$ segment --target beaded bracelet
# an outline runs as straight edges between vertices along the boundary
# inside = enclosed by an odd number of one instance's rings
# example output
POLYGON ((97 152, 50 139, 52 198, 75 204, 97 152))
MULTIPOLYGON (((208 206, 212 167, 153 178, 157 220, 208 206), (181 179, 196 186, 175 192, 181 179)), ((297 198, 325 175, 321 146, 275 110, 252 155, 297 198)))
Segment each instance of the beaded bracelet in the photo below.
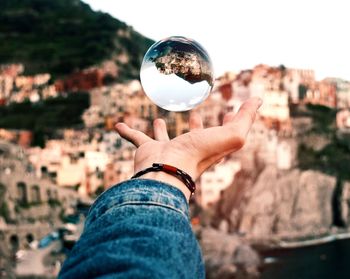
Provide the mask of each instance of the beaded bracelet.
POLYGON ((194 182, 190 175, 189 175, 185 172, 173 166, 165 164, 157 163, 153 163, 151 167, 145 169, 138 172, 133 176, 132 175, 131 179, 137 178, 149 172, 155 172, 162 171, 167 173, 176 177, 184 183, 189 190, 190 190, 191 194, 194 194, 196 187, 194 182))

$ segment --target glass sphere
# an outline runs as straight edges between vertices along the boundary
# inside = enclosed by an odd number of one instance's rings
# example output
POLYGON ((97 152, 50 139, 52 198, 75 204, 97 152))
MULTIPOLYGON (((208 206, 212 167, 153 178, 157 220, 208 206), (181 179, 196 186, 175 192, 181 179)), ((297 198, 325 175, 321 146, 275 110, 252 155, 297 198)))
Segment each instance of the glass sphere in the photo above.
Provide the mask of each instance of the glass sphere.
POLYGON ((178 36, 174 36, 162 40, 152 45, 146 53, 143 60, 140 72, 141 83, 146 94, 155 104, 164 109, 170 111, 186 111, 191 109, 203 102, 208 96, 213 86, 214 76, 212 64, 208 54, 202 46, 197 42, 188 38, 178 36))

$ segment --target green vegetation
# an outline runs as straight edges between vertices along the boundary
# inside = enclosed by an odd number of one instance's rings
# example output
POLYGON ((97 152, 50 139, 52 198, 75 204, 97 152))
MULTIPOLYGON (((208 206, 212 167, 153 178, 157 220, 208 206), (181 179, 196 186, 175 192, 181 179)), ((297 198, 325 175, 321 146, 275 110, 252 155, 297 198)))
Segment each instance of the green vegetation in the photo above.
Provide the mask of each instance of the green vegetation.
POLYGON ((34 145, 43 146, 45 137, 49 136, 54 133, 57 128, 75 127, 82 124, 81 116, 84 110, 89 107, 89 95, 86 93, 73 93, 66 96, 67 97, 61 96, 56 98, 52 98, 36 103, 31 103, 28 101, 21 103, 14 103, 4 107, 0 107, 0 128, 32 130, 34 134, 34 145))
POLYGON ((43 204, 44 203, 36 201, 34 202, 30 202, 26 201, 28 202, 18 202, 19 210, 24 209, 30 209, 28 208, 39 206, 43 204))
POLYGON ((319 134, 334 134, 336 129, 335 124, 336 114, 336 110, 325 106, 319 105, 314 105, 308 104, 307 107, 309 114, 309 116, 311 116, 313 120, 313 127, 312 131, 319 134))
POLYGON ((96 198, 101 194, 104 192, 105 188, 103 185, 100 185, 95 191, 93 195, 94 198, 96 198))
POLYGON ((24 63, 27 74, 49 72, 55 76, 66 75, 77 69, 82 69, 97 64, 105 59, 111 58, 123 53, 127 54, 129 58, 129 63, 120 66, 120 73, 122 78, 137 78, 141 62, 144 54, 153 42, 134 31, 130 27, 105 13, 93 11, 88 5, 78 0, 61 0, 57 1, 47 0, 0 0, 0 41, 0 64, 7 63, 24 63))
POLYGON ((54 199, 50 199, 49 198, 48 203, 51 208, 58 207, 62 206, 61 205, 61 202, 58 200, 54 199))
POLYGON ((345 146, 339 143, 335 137, 332 142, 320 151, 316 151, 301 144, 299 147, 298 152, 299 167, 303 169, 315 169, 327 174, 336 176, 341 179, 350 180, 350 174, 349 170, 350 162, 350 150, 345 146))
POLYGON ((298 155, 299 167, 303 169, 315 169, 328 174, 333 175, 342 180, 350 180, 350 173, 349 169, 350 163, 350 145, 345 141, 340 140, 336 135, 335 118, 337 110, 318 105, 307 105, 307 115, 312 117, 313 121, 313 126, 308 133, 311 134, 315 134, 326 137, 330 139, 330 143, 321 150, 317 151, 302 144, 299 145, 298 150, 298 155))
POLYGON ((0 216, 3 217, 6 222, 9 222, 10 220, 10 215, 7 203, 6 202, 2 202, 1 204, 0 202, 0 216))
POLYGON ((10 221, 9 220, 10 215, 7 202, 6 203, 5 195, 7 190, 6 189, 5 184, 4 186, 1 182, 0 185, 0 217, 3 217, 6 222, 10 221))

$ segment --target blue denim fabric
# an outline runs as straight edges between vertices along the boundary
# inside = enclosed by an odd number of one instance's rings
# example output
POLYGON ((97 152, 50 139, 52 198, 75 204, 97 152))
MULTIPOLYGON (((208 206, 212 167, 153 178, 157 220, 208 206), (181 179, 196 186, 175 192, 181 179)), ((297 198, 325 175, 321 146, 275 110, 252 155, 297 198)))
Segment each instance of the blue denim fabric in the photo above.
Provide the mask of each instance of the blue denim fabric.
POLYGON ((84 231, 63 265, 59 278, 182 278, 205 278, 204 266, 200 249, 190 225, 188 204, 182 192, 171 185, 153 180, 145 179, 134 179, 118 184, 104 192, 93 204, 86 220, 84 231))

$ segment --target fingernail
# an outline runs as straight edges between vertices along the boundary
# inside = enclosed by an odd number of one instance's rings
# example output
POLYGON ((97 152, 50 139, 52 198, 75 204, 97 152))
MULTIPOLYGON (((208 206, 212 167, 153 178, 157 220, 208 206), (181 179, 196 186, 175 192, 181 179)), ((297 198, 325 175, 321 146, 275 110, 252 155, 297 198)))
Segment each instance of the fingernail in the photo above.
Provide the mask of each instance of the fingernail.
POLYGON ((119 122, 115 124, 116 129, 117 128, 121 126, 122 124, 122 122, 119 122))
POLYGON ((257 97, 258 106, 260 107, 262 105, 263 101, 260 97, 257 97))

